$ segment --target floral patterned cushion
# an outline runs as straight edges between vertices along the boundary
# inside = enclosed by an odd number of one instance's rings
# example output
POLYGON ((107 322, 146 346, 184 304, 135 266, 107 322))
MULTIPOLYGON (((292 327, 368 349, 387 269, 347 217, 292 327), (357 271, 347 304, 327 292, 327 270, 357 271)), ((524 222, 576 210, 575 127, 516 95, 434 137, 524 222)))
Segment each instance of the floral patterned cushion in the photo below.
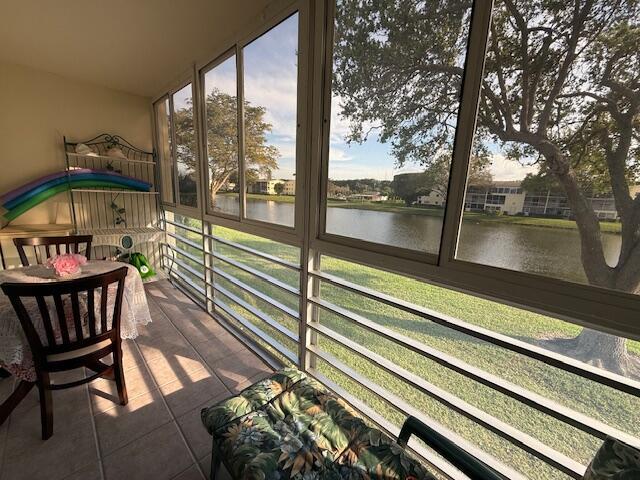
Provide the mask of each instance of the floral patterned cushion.
POLYGON ((238 395, 202 411, 203 424, 213 436, 214 444, 233 478, 246 480, 327 479, 362 479, 377 478, 400 479, 434 479, 422 465, 389 437, 381 432, 368 426, 346 402, 330 393, 319 383, 294 369, 284 369, 246 389, 238 395))
POLYGON ((588 467, 583 479, 586 480, 635 480, 640 479, 640 450, 626 444, 618 440, 611 438, 607 438, 588 467))

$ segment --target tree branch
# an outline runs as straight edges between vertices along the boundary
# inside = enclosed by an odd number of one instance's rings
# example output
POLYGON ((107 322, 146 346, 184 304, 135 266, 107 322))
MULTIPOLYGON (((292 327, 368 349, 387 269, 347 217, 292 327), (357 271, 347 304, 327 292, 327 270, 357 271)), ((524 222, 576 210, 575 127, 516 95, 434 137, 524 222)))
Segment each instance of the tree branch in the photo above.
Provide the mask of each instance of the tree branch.
POLYGON ((550 92, 539 118, 538 127, 538 133, 545 134, 547 128, 551 117, 553 107, 557 97, 561 92, 569 73, 571 67, 576 57, 576 50, 580 36, 580 33, 593 4, 593 0, 587 0, 581 10, 580 7, 580 0, 575 0, 574 9, 574 15, 571 35, 569 39, 566 55, 561 65, 556 79, 550 92))

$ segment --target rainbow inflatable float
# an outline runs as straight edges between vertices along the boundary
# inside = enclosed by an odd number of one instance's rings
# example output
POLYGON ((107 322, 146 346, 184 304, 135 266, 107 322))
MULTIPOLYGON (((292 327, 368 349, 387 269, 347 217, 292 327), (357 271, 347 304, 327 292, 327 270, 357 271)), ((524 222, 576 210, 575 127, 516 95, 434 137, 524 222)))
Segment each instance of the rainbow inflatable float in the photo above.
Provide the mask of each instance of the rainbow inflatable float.
POLYGON ((55 195, 62 192, 77 188, 93 189, 98 188, 112 188, 141 191, 150 191, 152 184, 108 170, 78 168, 70 171, 64 171, 44 176, 0 196, 0 204, 3 210, 2 217, 5 223, 13 220, 27 211, 55 195))

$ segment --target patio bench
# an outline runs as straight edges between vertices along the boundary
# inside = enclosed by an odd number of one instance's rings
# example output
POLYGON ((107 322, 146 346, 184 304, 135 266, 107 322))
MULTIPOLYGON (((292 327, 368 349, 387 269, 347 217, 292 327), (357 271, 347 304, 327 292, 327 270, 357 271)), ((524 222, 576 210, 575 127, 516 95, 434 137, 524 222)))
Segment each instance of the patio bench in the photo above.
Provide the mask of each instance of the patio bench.
POLYGON ((211 479, 215 478, 222 462, 234 479, 250 480, 289 479, 353 479, 380 478, 418 480, 435 478, 424 465, 405 448, 410 436, 414 434, 473 480, 504 480, 503 476, 413 417, 409 417, 402 429, 398 441, 370 426, 342 399, 331 393, 318 382, 296 369, 283 369, 249 387, 239 394, 211 407, 203 409, 201 413, 203 424, 213 437, 211 479))

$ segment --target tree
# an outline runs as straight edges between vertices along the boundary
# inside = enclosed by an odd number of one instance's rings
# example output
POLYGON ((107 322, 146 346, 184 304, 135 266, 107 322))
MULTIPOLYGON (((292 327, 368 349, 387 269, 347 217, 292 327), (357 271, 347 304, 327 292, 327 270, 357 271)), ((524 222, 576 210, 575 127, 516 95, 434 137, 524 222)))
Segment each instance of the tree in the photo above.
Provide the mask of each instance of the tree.
MULTIPOLYGON (((630 185, 638 181, 640 158, 640 36, 638 0, 573 0, 564 2, 497 0, 494 8, 479 107, 476 144, 497 144, 510 160, 538 164, 541 174, 554 179, 567 197, 580 234, 582 264, 589 284, 638 294, 640 287, 640 198, 631 195, 630 185), (594 189, 612 191, 622 226, 620 258, 615 266, 607 265, 599 223, 586 193, 594 189)), ((471 2, 463 0, 437 0, 417 1, 338 1, 334 61, 334 90, 342 100, 342 113, 351 122, 350 140, 362 141, 369 125, 380 125, 380 140, 390 142, 399 166, 412 161, 428 166, 452 145, 462 76, 471 2)), ((625 375, 639 375, 638 359, 629 355, 622 338, 584 328, 576 338, 546 344, 572 356, 625 375)))
POLYGON ((328 198, 344 198, 348 196, 351 192, 348 184, 340 185, 333 181, 329 181, 327 188, 327 194, 328 198))
POLYGON ((396 196, 404 201, 407 206, 409 206, 415 202, 419 196, 428 195, 431 190, 427 183, 428 182, 428 178, 425 172, 420 172, 416 173, 407 173, 395 175, 392 184, 392 188, 395 195, 396 196))
MULTIPOLYGON (((239 159, 238 146, 238 106, 236 97, 215 89, 205 98, 207 149, 209 176, 209 191, 210 201, 214 203, 217 192, 228 183, 235 183, 235 191, 238 191, 238 163, 239 159)), ((265 108, 260 106, 254 106, 245 100, 244 110, 245 172, 247 184, 264 177, 270 178, 272 170, 277 169, 278 149, 268 144, 266 135, 271 131, 271 125, 264 120, 265 108)), ((174 125, 176 140, 176 152, 177 160, 192 169, 196 167, 197 156, 192 104, 189 100, 187 106, 174 113, 174 125)))
MULTIPOLYGON (((451 154, 447 153, 439 156, 438 158, 429 164, 425 172, 424 184, 430 191, 434 191, 440 194, 443 199, 446 200, 448 188, 449 176, 451 164, 451 154)), ((493 181, 493 177, 488 169, 491 160, 485 156, 473 155, 470 160, 468 179, 468 184, 483 189, 489 189, 493 181)))
POLYGON ((274 189, 277 195, 282 195, 282 194, 284 191, 284 183, 277 183, 274 185, 274 189))

